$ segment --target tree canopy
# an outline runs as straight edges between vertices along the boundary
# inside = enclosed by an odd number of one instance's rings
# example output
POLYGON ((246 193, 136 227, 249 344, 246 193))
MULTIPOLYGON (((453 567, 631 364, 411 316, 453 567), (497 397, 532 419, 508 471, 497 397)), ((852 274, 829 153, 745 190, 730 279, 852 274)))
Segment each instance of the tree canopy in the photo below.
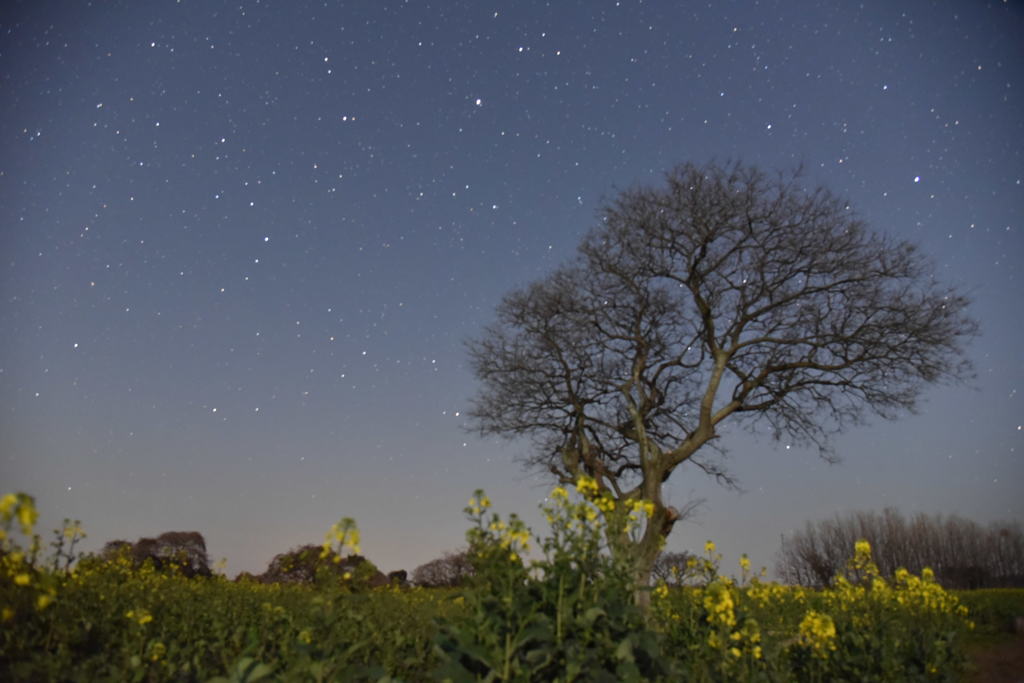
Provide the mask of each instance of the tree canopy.
POLYGON ((964 345, 977 331, 962 294, 937 282, 931 262, 913 244, 870 231, 848 204, 822 187, 808 189, 800 172, 772 174, 741 163, 681 166, 666 174, 664 186, 627 189, 603 207, 599 224, 584 237, 576 257, 546 277, 506 295, 498 307, 496 321, 467 344, 472 367, 482 386, 468 414, 481 434, 532 438, 535 446, 525 464, 551 472, 562 483, 587 474, 617 500, 653 500, 657 510, 638 544, 619 539, 621 549, 634 554, 645 577, 679 513, 662 502, 662 485, 679 465, 689 462, 726 483, 734 481, 718 456, 716 440, 725 421, 819 448, 823 457, 832 458, 830 435, 873 414, 891 420, 913 409, 927 384, 965 379, 971 372, 964 345))

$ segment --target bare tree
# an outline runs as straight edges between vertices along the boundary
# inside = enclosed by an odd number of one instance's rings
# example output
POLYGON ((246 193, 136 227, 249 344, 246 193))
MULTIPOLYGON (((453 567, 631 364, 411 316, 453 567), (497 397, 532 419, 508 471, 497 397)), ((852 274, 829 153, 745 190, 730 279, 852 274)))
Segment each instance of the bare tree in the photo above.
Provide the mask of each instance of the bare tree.
POLYGON ((662 486, 680 464, 689 463, 729 485, 733 482, 715 442, 725 421, 814 446, 830 460, 829 435, 872 414, 891 419, 911 410, 926 384, 963 379, 971 372, 963 344, 977 332, 963 296, 934 282, 931 264, 912 245, 870 232, 847 204, 824 189, 805 189, 799 173, 772 175, 739 163, 726 166, 680 166, 667 174, 665 187, 626 190, 604 207, 600 225, 586 236, 575 259, 549 276, 506 295, 497 310, 497 321, 467 344, 472 367, 482 386, 469 414, 483 435, 533 438, 535 447, 526 465, 551 472, 557 481, 569 484, 584 473, 595 478, 601 491, 620 501, 652 500, 656 510, 638 542, 616 533, 609 545, 635 563, 637 578, 646 584, 663 541, 681 515, 663 501, 662 486))
POLYGON ((997 522, 986 527, 962 517, 919 514, 907 520, 896 509, 888 508, 880 513, 862 511, 808 523, 803 529, 783 538, 776 565, 777 572, 784 581, 815 587, 827 586, 843 571, 857 541, 863 538, 871 544, 873 558, 882 574, 890 577, 901 567, 918 575, 926 567, 933 570, 938 581, 949 589, 1024 586, 1024 532, 1018 522, 997 522))
POLYGON ((178 565, 188 575, 196 574, 206 576, 211 575, 205 540, 199 532, 183 532, 172 531, 161 534, 156 540, 158 544, 157 555, 178 565))
POLYGON ((695 559, 693 555, 687 552, 662 552, 658 556, 652 568, 652 578, 656 581, 663 581, 669 585, 682 585, 695 573, 692 564, 695 559))
POLYGON ((442 556, 417 567, 413 572, 412 577, 414 583, 419 586, 428 587, 456 587, 465 582, 473 573, 472 565, 465 550, 456 552, 447 552, 442 556))

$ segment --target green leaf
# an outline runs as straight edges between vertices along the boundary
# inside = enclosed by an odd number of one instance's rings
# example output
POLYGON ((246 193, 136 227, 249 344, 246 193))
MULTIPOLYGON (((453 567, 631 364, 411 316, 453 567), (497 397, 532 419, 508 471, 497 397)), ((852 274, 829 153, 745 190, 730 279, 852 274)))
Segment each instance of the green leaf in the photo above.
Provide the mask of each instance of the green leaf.
POLYGON ((621 661, 634 662, 633 648, 633 644, 630 638, 626 637, 617 647, 615 651, 615 658, 621 661))
POLYGON ((326 664, 321 661, 311 662, 309 666, 309 671, 316 681, 324 680, 326 673, 326 664))
POLYGON ((583 622, 588 626, 592 626, 601 616, 608 616, 603 608, 595 606, 587 609, 582 618, 583 622))
POLYGON ((211 679, 206 683, 254 683, 264 680, 273 675, 273 669, 251 657, 243 657, 236 664, 234 670, 231 674, 230 678, 217 677, 211 679))

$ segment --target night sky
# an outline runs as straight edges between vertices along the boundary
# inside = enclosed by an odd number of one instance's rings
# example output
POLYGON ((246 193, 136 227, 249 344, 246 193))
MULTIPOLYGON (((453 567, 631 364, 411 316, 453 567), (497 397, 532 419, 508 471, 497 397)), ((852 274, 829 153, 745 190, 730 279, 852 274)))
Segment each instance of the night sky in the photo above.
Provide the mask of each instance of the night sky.
POLYGON ((213 559, 228 558, 227 572, 262 571, 274 554, 321 537, 341 515, 358 519, 365 554, 384 570, 412 568, 464 543, 463 505, 475 487, 485 488, 501 512, 518 511, 539 529, 537 507, 551 484, 515 463, 529 445, 480 439, 466 430, 465 411, 478 386, 469 370, 463 341, 481 332, 505 292, 543 276, 572 255, 603 201, 625 187, 656 183, 676 163, 739 160, 769 169, 804 167, 807 180, 845 196, 872 228, 921 244, 944 280, 970 294, 982 334, 970 348, 979 375, 971 385, 931 388, 917 415, 852 429, 835 443, 843 463, 829 467, 814 452, 725 430, 731 465, 745 492, 722 489, 694 468, 681 467, 670 481, 667 503, 707 498, 697 520, 676 526, 668 548, 698 550, 709 537, 731 558, 748 551, 756 565, 772 565, 781 535, 811 520, 859 509, 958 514, 982 521, 1024 518, 1021 262, 1024 252, 1024 8, 1020 2, 846 2, 522 1, 472 0, 44 2, 4 2, 0 34, 0 490, 36 495, 45 531, 67 517, 82 519, 93 550, 106 541, 178 530, 201 530, 213 559))

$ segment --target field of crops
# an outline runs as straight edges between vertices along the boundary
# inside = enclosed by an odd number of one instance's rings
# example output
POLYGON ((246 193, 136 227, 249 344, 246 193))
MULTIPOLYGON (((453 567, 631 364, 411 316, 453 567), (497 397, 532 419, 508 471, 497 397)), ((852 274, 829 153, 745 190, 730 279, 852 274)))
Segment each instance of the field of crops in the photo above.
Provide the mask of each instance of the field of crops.
MULTIPOLYGON (((2 499, 3 551, 0 581, 0 676, 1 680, 236 681, 542 680, 867 681, 961 680, 966 640, 975 632, 998 631, 1024 606, 1024 591, 946 592, 929 577, 899 572, 887 580, 876 573, 867 543, 857 544, 845 574, 829 590, 815 591, 766 582, 743 561, 735 579, 721 574, 714 545, 709 542, 694 571, 700 579, 686 586, 657 585, 651 590, 649 610, 637 608, 629 571, 605 551, 601 519, 590 500, 555 491, 545 512, 552 526, 545 537, 533 537, 516 517, 505 520, 489 512, 489 501, 479 491, 466 510, 472 524, 468 537, 476 575, 464 589, 389 588, 370 589, 350 574, 303 585, 232 582, 223 577, 188 578, 173 569, 134 564, 127 558, 81 560, 68 571, 51 569, 32 540, 35 511, 30 498, 20 494, 2 499)), ((354 525, 329 532, 322 557, 327 564, 352 548, 354 525)), ((632 515, 642 524, 642 505, 632 515)))

